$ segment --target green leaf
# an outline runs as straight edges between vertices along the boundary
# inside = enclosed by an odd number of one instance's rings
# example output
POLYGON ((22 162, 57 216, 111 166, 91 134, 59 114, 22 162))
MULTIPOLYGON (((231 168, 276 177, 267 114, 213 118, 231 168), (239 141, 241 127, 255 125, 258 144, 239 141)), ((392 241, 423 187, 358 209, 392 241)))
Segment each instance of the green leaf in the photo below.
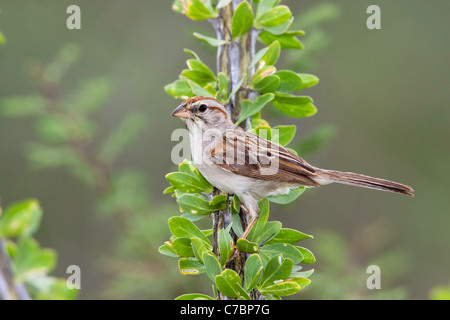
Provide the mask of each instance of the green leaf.
POLYGON ((235 195, 233 195, 232 207, 238 214, 240 210, 240 208, 241 203, 239 197, 235 195))
POLYGON ((303 45, 301 43, 298 39, 297 36, 305 34, 303 31, 288 31, 282 34, 278 35, 269 32, 264 30, 259 34, 258 38, 261 42, 267 45, 271 44, 275 41, 279 41, 280 45, 281 45, 281 49, 303 49, 303 45))
POLYGON ((314 255, 313 254, 310 250, 303 247, 296 247, 300 252, 302 254, 304 258, 302 261, 302 263, 309 264, 315 263, 316 260, 314 255))
POLYGON ((40 115, 44 113, 46 104, 42 97, 35 95, 29 96, 15 96, 9 97, 2 99, 1 104, 1 114, 7 117, 23 117, 40 115))
POLYGON ((215 284, 216 276, 221 274, 222 272, 222 268, 220 263, 215 255, 211 252, 203 252, 202 259, 203 262, 205 266, 206 273, 209 279, 215 284))
POLYGON ((3 214, 0 214, 0 237, 23 237, 32 235, 38 228, 43 214, 38 201, 34 199, 27 200, 16 203, 8 207, 3 214))
POLYGON ((213 233, 213 229, 211 228, 212 229, 207 229, 201 230, 203 234, 207 237, 212 237, 213 233))
POLYGON ((275 102, 279 104, 293 105, 298 104, 305 104, 311 102, 313 102, 312 98, 305 96, 297 96, 287 93, 282 93, 280 92, 275 95, 275 102))
POLYGON ((223 294, 228 297, 233 298, 237 298, 242 297, 247 298, 248 296, 243 289, 241 285, 241 280, 238 274, 233 270, 229 269, 225 269, 220 275, 216 276, 215 282, 218 290, 223 294))
POLYGON ((267 222, 262 233, 260 235, 256 240, 256 243, 260 244, 264 242, 265 243, 272 238, 277 235, 280 231, 282 226, 281 222, 277 221, 269 221, 271 222, 267 222))
POLYGON ((294 125, 279 125, 281 126, 276 126, 272 128, 272 131, 271 140, 276 143, 280 145, 285 146, 291 142, 295 136, 296 130, 296 126, 294 125))
POLYGON ((288 194, 284 194, 271 196, 268 197, 269 201, 274 203, 281 204, 288 204, 292 202, 298 198, 299 196, 303 194, 306 189, 305 187, 297 187, 299 188, 294 188, 290 189, 288 194))
POLYGON ((195 177, 199 176, 198 175, 198 170, 195 166, 193 162, 186 159, 184 159, 178 166, 178 168, 179 172, 183 172, 191 175, 195 177))
POLYGON ((279 91, 285 91, 289 92, 298 91, 315 85, 319 82, 319 78, 313 75, 309 74, 299 74, 289 70, 279 70, 273 75, 277 75, 281 80, 279 91))
POLYGON ((217 94, 217 92, 215 88, 216 85, 214 83, 214 85, 211 83, 209 83, 204 87, 214 98, 217 94))
POLYGON ((227 76, 222 72, 218 74, 218 90, 216 95, 216 99, 217 99, 223 103, 225 104, 226 103, 228 99, 229 89, 229 84, 227 76))
POLYGON ((284 23, 271 27, 265 26, 264 29, 265 30, 275 35, 280 35, 285 33, 293 23, 294 17, 291 17, 291 18, 284 22, 284 23))
POLYGON ((280 84, 280 80, 278 76, 274 75, 270 75, 265 77, 260 81, 259 80, 256 84, 252 84, 252 89, 258 91, 262 94, 269 93, 275 93, 279 88, 280 84))
POLYGON ((233 15, 232 22, 232 26, 231 31, 233 39, 241 36, 247 33, 252 28, 253 24, 253 20, 254 18, 251 6, 247 1, 243 1, 237 6, 233 15))
POLYGON ((242 238, 241 238, 237 240, 237 247, 240 252, 251 253, 257 253, 259 252, 258 248, 258 244, 254 242, 251 242, 246 239, 242 238))
POLYGON ((173 235, 177 237, 185 237, 190 238, 194 236, 202 240, 208 244, 211 245, 208 239, 200 229, 187 219, 182 217, 171 217, 168 221, 169 227, 173 235))
POLYGON ((265 66, 257 70, 257 72, 253 75, 251 80, 252 86, 254 86, 265 78, 275 73, 276 72, 276 68, 273 66, 265 66))
POLYGON ((306 88, 311 87, 315 85, 319 82, 319 78, 311 74, 301 73, 297 75, 299 75, 302 81, 302 86, 300 90, 306 88))
POLYGON ((181 75, 203 87, 205 87, 211 83, 216 83, 217 79, 216 79, 215 75, 209 67, 204 64, 201 60, 195 59, 190 59, 186 61, 190 70, 183 70, 181 75))
POLYGON ((6 38, 2 32, 0 32, 0 45, 4 45, 6 42, 6 38))
POLYGON ((252 254, 247 260, 245 264, 244 271, 244 289, 248 292, 249 292, 254 289, 259 281, 260 278, 263 271, 263 265, 261 259, 258 254, 252 254))
POLYGON ((251 130, 251 132, 255 134, 264 139, 270 140, 271 138, 271 127, 263 124, 261 124, 251 130))
POLYGON ((262 247, 261 246, 260 252, 265 255, 270 259, 280 254, 282 254, 284 258, 286 258, 292 260, 293 264, 301 263, 304 258, 300 251, 297 248, 290 244, 286 243, 276 243, 274 244, 267 244, 262 247))
POLYGON ((204 20, 213 18, 217 17, 218 13, 217 11, 213 9, 211 4, 211 0, 185 0, 186 6, 186 11, 184 12, 187 16, 193 20, 204 20))
POLYGON ((256 98, 254 103, 253 101, 247 100, 243 100, 242 103, 242 108, 241 113, 239 119, 236 123, 236 125, 238 125, 245 120, 255 114, 261 111, 267 103, 273 100, 275 96, 273 93, 268 93, 263 95, 256 98))
POLYGON ((209 245, 202 240, 196 237, 193 237, 190 239, 191 241, 192 250, 194 255, 200 263, 203 263, 203 253, 207 252, 211 252, 207 246, 209 245))
POLYGON ((191 175, 197 179, 201 184, 206 186, 206 185, 210 186, 204 191, 207 192, 211 192, 213 187, 210 184, 203 176, 196 167, 194 163, 191 161, 186 160, 188 159, 184 159, 183 162, 178 165, 178 168, 179 172, 183 172, 191 175))
POLYGON ((265 120, 260 118, 261 113, 257 113, 252 117, 252 121, 251 122, 252 128, 261 127, 270 127, 269 123, 265 120))
POLYGON ((176 187, 170 186, 168 187, 165 189, 164 188, 163 194, 169 194, 174 193, 176 189, 174 188, 176 187))
POLYGON ((309 285, 311 282, 311 280, 306 278, 300 277, 296 277, 289 279, 289 280, 297 283, 301 288, 302 289, 309 285))
POLYGON ((178 257, 178 255, 174 250, 172 246, 171 242, 167 241, 165 243, 158 248, 159 253, 160 253, 167 256, 172 257, 178 257))
POLYGON ((274 99, 272 102, 273 105, 282 112, 292 117, 308 117, 314 115, 317 111, 316 107, 312 104, 313 100, 309 97, 303 96, 296 96, 289 94, 285 93, 281 93, 277 92, 274 99))
POLYGON ((39 118, 36 122, 36 130, 42 140, 46 142, 53 143, 67 142, 69 139, 69 127, 74 125, 73 123, 69 123, 66 117, 58 114, 54 115, 46 115, 39 118))
POLYGON ((265 12, 258 17, 255 21, 255 26, 259 28, 264 27, 275 27, 283 24, 290 20, 292 14, 288 6, 282 5, 270 9, 265 12))
POLYGON ((302 271, 294 271, 291 273, 291 277, 295 277, 306 278, 310 277, 314 272, 314 269, 310 269, 312 270, 302 271))
POLYGON ((220 261, 222 266, 224 267, 231 256, 232 254, 232 248, 233 240, 231 236, 227 230, 222 228, 219 232, 218 243, 220 255, 220 261))
POLYGON ((266 198, 259 203, 260 214, 259 217, 257 221, 254 225, 247 238, 250 242, 255 242, 263 231, 267 222, 269 215, 269 202, 266 198))
POLYGON ((265 13, 271 9, 279 4, 281 0, 259 0, 258 3, 258 5, 256 13, 256 17, 257 19, 259 18, 265 13))
POLYGON ((299 231, 292 229, 284 228, 280 230, 280 231, 275 237, 270 240, 267 244, 282 243, 288 243, 293 245, 302 240, 306 239, 310 239, 314 238, 310 235, 305 234, 299 231))
POLYGON ((183 238, 178 238, 173 240, 171 244, 171 248, 178 256, 183 257, 193 257, 194 255, 192 247, 190 238, 189 238, 181 237, 183 238))
POLYGON ((204 41, 210 45, 214 47, 217 47, 223 45, 230 43, 229 42, 225 40, 221 40, 216 38, 207 36, 199 33, 194 33, 193 35, 197 38, 204 41))
POLYGON ((192 293, 190 294, 184 294, 179 296, 174 299, 176 300, 215 300, 215 299, 207 295, 198 293, 192 293))
POLYGON ((195 82, 191 80, 188 80, 188 83, 192 91, 195 96, 205 96, 214 98, 215 95, 211 93, 203 87, 195 82))
POLYGON ((217 195, 213 197, 213 198, 209 203, 209 204, 211 207, 215 207, 219 206, 221 207, 226 206, 226 203, 228 199, 228 196, 226 195, 217 195))
POLYGON ((280 79, 280 86, 279 91, 286 91, 291 92, 301 90, 303 87, 303 83, 302 79, 299 74, 289 70, 280 70, 275 73, 280 79))
POLYGON ((206 215, 216 211, 226 209, 226 202, 221 202, 214 205, 210 205, 210 202, 201 195, 199 194, 192 194, 186 193, 177 198, 177 202, 181 209, 185 212, 190 213, 194 215, 206 215))
MULTIPOLYGON (((232 229, 234 233, 235 233, 237 237, 241 237, 243 235, 243 231, 238 212, 236 213, 232 213, 231 216, 232 229)), ((232 210, 233 212, 233 209, 232 210)))
POLYGON ((187 54, 191 56, 193 58, 197 60, 201 60, 199 56, 192 50, 185 48, 183 51, 187 54))
POLYGON ((24 238, 18 243, 17 252, 12 259, 15 272, 15 281, 19 282, 23 282, 36 276, 46 274, 53 270, 56 264, 56 254, 54 250, 48 249, 41 249, 37 241, 31 238, 24 238))
POLYGON ((177 189, 182 190, 180 191, 191 193, 204 192, 208 193, 212 191, 212 187, 209 183, 205 183, 201 181, 192 175, 187 173, 181 172, 173 172, 166 175, 166 179, 177 189))
POLYGON ((198 275, 204 273, 206 269, 204 265, 200 263, 197 259, 193 258, 181 258, 178 263, 179 268, 180 272, 184 275, 198 275))
POLYGON ((267 264, 264 270, 262 278, 260 287, 263 288, 263 287, 272 285, 276 282, 287 279, 291 273, 293 265, 292 260, 284 258, 280 254, 271 258, 267 264))
POLYGON ((288 296, 296 293, 302 289, 300 285, 297 282, 288 280, 286 281, 281 282, 268 286, 267 286, 261 289, 261 293, 264 295, 268 295, 269 294, 279 296, 288 296))
POLYGON ((260 60, 259 65, 259 67, 262 67, 270 65, 276 65, 274 64, 278 61, 281 51, 281 46, 279 42, 280 41, 274 41, 268 46, 267 50, 260 60))
POLYGON ((184 80, 177 80, 172 83, 165 86, 164 88, 167 93, 175 98, 183 99, 184 100, 194 96, 194 94, 187 80, 183 79, 184 80))
POLYGON ((198 71, 204 73, 206 78, 207 78, 211 81, 208 82, 216 82, 216 78, 214 72, 204 63, 199 59, 190 59, 186 62, 190 70, 193 70, 198 71))
POLYGON ((206 90, 206 86, 212 81, 213 81, 209 76, 209 75, 201 71, 197 70, 186 70, 186 69, 181 72, 182 76, 190 80, 191 80, 202 87, 206 90))

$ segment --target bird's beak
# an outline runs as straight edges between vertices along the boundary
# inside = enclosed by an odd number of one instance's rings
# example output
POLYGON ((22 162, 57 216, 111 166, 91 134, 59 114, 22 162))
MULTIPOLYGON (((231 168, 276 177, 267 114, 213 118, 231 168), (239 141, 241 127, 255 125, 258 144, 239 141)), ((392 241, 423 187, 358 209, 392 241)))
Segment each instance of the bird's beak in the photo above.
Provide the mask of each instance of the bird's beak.
POLYGON ((187 118, 191 117, 191 113, 185 108, 185 104, 182 104, 176 108, 172 113, 172 116, 180 118, 187 118))

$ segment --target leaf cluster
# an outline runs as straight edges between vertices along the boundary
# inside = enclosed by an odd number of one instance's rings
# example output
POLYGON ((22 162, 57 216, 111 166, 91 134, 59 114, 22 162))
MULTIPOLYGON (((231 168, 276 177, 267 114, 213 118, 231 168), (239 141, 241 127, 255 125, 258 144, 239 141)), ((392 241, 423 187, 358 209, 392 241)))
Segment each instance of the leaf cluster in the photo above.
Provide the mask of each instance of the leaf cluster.
POLYGON ((38 230, 43 214, 42 210, 38 201, 34 199, 29 199, 9 205, 0 216, 0 238, 5 239, 6 246, 6 250, 11 259, 15 283, 24 283, 34 299, 57 300, 75 299, 77 295, 78 291, 69 289, 66 284, 66 280, 54 277, 49 275, 56 267, 57 259, 57 254, 53 249, 41 248, 39 244, 33 237, 34 233, 38 230))
MULTIPOLYGON (((201 230, 187 216, 177 216, 170 218, 168 222, 172 237, 159 248, 159 252, 167 256, 179 258, 178 266, 182 275, 196 275, 205 274, 212 283, 214 291, 218 290, 227 297, 245 300, 250 300, 250 295, 253 290, 257 290, 267 299, 278 299, 282 296, 295 294, 310 283, 309 277, 314 270, 302 271, 300 264, 311 264, 315 262, 315 257, 309 250, 301 246, 297 246, 297 242, 313 237, 299 231, 282 227, 281 223, 277 221, 268 221, 269 213, 269 203, 267 198, 260 203, 261 215, 247 239, 239 239, 235 244, 230 234, 231 229, 239 237, 243 232, 239 222, 238 210, 240 201, 235 197, 230 203, 232 215, 232 223, 226 228, 220 230, 218 238, 219 255, 214 254, 211 240, 212 230, 201 230), (245 264, 245 277, 243 281, 235 271, 225 266, 235 250, 251 254, 245 264)), ((202 294, 185 294, 176 299, 211 299, 215 298, 202 294)))

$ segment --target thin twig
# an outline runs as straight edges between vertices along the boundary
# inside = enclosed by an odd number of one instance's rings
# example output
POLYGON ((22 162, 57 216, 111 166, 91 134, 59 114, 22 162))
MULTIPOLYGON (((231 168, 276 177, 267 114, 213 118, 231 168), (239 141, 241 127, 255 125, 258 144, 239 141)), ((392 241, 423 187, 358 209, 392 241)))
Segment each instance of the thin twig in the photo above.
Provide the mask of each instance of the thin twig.
POLYGON ((0 300, 32 300, 24 284, 22 283, 16 283, 14 280, 14 274, 12 266, 11 260, 6 250, 6 243, 4 239, 0 238, 0 300))

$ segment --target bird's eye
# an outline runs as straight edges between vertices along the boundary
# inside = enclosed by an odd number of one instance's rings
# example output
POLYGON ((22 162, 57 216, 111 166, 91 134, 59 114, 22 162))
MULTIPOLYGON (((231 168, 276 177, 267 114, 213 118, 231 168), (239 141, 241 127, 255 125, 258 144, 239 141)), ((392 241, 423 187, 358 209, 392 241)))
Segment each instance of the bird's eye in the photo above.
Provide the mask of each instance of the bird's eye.
POLYGON ((204 104, 203 104, 199 106, 198 110, 203 113, 204 112, 207 110, 207 106, 204 104))

